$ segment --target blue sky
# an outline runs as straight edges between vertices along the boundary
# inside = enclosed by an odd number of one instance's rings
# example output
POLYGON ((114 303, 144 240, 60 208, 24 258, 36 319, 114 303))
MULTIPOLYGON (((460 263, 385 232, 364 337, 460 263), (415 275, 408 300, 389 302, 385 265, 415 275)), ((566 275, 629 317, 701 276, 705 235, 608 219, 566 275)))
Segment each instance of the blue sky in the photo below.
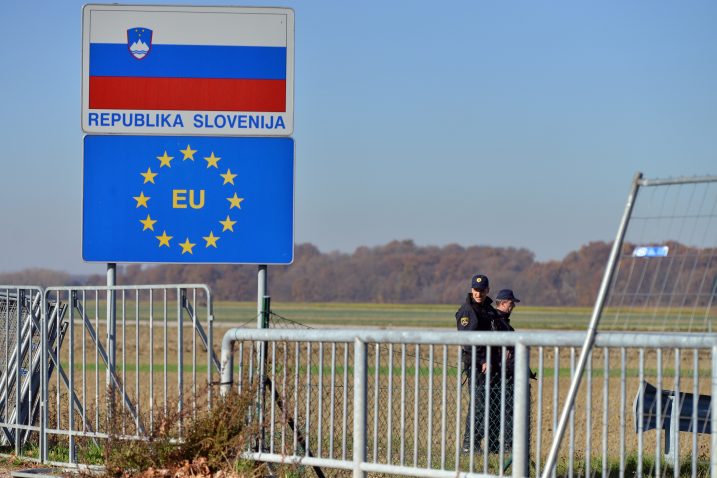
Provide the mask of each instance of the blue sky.
MULTIPOLYGON (((412 239, 419 245, 457 244, 525 247, 535 252, 538 260, 558 259, 589 241, 613 239, 634 172, 641 171, 651 178, 717 173, 717 3, 705 1, 500 2, 488 1, 431 2, 325 1, 272 3, 255 0, 252 6, 287 6, 296 10, 295 116, 296 163, 295 242, 311 242, 324 251, 352 251, 360 245, 380 245, 395 239, 412 239)), ((81 2, 44 0, 6 3, 0 21, 6 47, 0 50, 2 103, 0 110, 1 165, 0 210, 0 272, 40 266, 80 273, 103 271, 103 264, 84 264, 81 259, 82 135, 80 124, 81 2)))

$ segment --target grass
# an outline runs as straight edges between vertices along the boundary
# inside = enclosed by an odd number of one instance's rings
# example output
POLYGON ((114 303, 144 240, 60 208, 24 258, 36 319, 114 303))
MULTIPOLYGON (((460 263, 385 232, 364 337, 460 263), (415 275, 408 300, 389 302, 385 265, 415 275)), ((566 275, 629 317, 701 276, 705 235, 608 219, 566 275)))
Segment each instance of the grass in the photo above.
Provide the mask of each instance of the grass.
MULTIPOLYGON (((147 364, 136 365, 132 363, 126 363, 119 368, 119 373, 123 370, 128 373, 138 371, 143 374, 152 372, 159 373, 164 371, 164 363, 156 363, 152 368, 147 364)), ((193 369, 191 365, 183 365, 182 372, 187 373, 194 371, 198 374, 205 374, 207 370, 206 364, 199 364, 193 369)), ((84 368, 88 372, 100 371, 104 373, 106 367, 102 364, 85 364, 84 368)), ((557 376, 564 378, 572 377, 573 373, 569 367, 560 367, 557 376)), ((657 368, 643 368, 643 377, 648 378, 657 376, 657 368)), ((639 368, 627 368, 624 375, 628 378, 639 377, 639 368)), ((672 368, 663 368, 661 373, 664 378, 676 377, 676 370, 672 368)), ((311 376, 317 376, 321 373, 326 374, 326 367, 322 368, 314 364, 311 368, 311 376)), ((418 373, 419 377, 427 377, 431 374, 430 367, 418 367, 418 373)), ((593 367, 592 372, 592 377, 597 378, 605 376, 604 369, 593 367)), ((556 376, 554 368, 546 367, 543 372, 544 379, 556 376)), ((615 368, 608 371, 608 375, 614 378, 621 377, 621 369, 615 368)), ((390 370, 388 366, 378 368, 378 376, 388 376, 390 370)), ((711 377, 711 371, 707 369, 698 369, 698 377, 711 377)), ((179 369, 178 365, 170 363, 166 367, 168 373, 176 373, 179 369)), ((414 376, 416 371, 416 367, 406 366, 406 376, 414 376)), ((335 368, 335 373, 339 376, 344 374, 344 367, 338 364, 335 368)), ((458 372, 457 368, 449 368, 446 376, 455 377, 458 372)), ((440 367, 433 367, 433 376, 439 376, 444 370, 440 367)), ((397 366, 391 371, 394 376, 401 376, 402 369, 397 366)), ((369 366, 367 370, 370 377, 376 374, 376 368, 369 366)), ((301 365, 298 369, 300 375, 306 375, 306 367, 301 365)), ((74 369, 82 369, 82 363, 77 362, 74 369)), ((353 367, 348 367, 347 371, 349 375, 353 374, 353 367)), ((62 362, 63 368, 68 369, 68 363, 62 362)), ((276 373, 281 374, 281 367, 277 367, 276 373)), ((685 373, 683 369, 680 376, 684 376, 685 373)))
MULTIPOLYGON (((455 313, 459 304, 407 304, 283 302, 273 301, 272 312, 277 315, 276 320, 284 319, 314 327, 365 327, 388 328, 405 327, 435 329, 455 329, 455 313)), ((692 308, 608 308, 603 311, 602 326, 603 330, 662 330, 669 322, 671 330, 711 330, 717 327, 717 315, 704 318, 701 314, 698 323, 691 320, 695 312, 692 308)), ((592 313, 592 307, 538 307, 520 304, 514 311, 511 320, 512 325, 519 330, 539 329, 558 330, 585 330, 592 313)), ((214 320, 233 325, 247 324, 252 327, 257 322, 257 304, 252 301, 215 301, 213 305, 214 320)), ((124 315, 129 327, 135 322, 135 312, 139 312, 140 322, 146 321, 149 316, 149 300, 143 299, 136 305, 132 297, 127 297, 124 306, 124 315)), ((101 312, 105 310, 105 302, 100 298, 96 303, 87 296, 86 308, 89 315, 93 315, 95 307, 101 312)), ((155 324, 162 321, 163 302, 155 295, 153 309, 155 324)), ((197 318, 205 323, 207 312, 203 304, 207 300, 197 297, 197 318)), ((168 299, 167 306, 170 316, 176 308, 176 299, 168 299)), ((122 317, 123 304, 118 297, 118 320, 122 317)), ((190 318, 185 312, 185 321, 190 318)))
MULTIPOLYGON (((613 478, 624 476, 637 476, 637 472, 639 460, 636 453, 632 453, 625 456, 625 463, 624 470, 620 471, 620 463, 611 460, 606 471, 606 476, 613 478)), ((656 462, 653 456, 643 456, 642 461, 642 474, 646 476, 654 476, 656 462)), ((696 476, 701 477, 706 477, 710 476, 710 464, 709 460, 698 460, 696 464, 696 476)), ((593 458, 590 462, 590 476, 601 476, 603 469, 602 460, 598 458, 593 458)), ((559 477, 570 476, 568 460, 560 459, 556 465, 556 475, 559 477)), ((692 472, 692 467, 691 458, 686 458, 681 461, 678 476, 691 476, 692 472)), ((586 463, 584 459, 580 458, 573 461, 573 474, 579 476, 585 476, 586 463)), ((674 467, 663 460, 660 462, 661 476, 674 476, 674 467)), ((534 466, 531 472, 534 472, 534 466)))
MULTIPOLYGON (((299 323, 315 326, 334 327, 338 326, 390 328, 397 327, 433 328, 456 329, 454 314, 459 305, 415 304, 332 303, 291 303, 272 302, 272 313, 299 323)), ((694 311, 690 309, 670 308, 639 308, 623 309, 607 308, 603 313, 602 325, 605 329, 632 330, 663 330, 663 324, 669 323, 674 330, 702 330, 688 320, 694 311)), ((519 305, 512 314, 511 323, 516 329, 586 330, 592 312, 592 307, 536 307, 519 305)), ((215 320, 232 323, 256 323, 256 302, 235 302, 221 301, 214 304, 215 320)), ((709 318, 707 326, 717 325, 717 315, 709 318)), ((702 320, 698 326, 704 325, 702 320)))
MULTIPOLYGON (((454 314, 458 305, 436 304, 386 304, 364 303, 318 303, 282 302, 274 301, 271 312, 301 324, 331 326, 413 327, 436 328, 455 328, 454 314)), ((520 307, 515 311, 513 322, 524 328, 564 328, 571 329, 584 328, 590 318, 591 308, 525 307, 520 307)), ((234 324, 255 323, 257 319, 257 309, 256 302, 238 301, 214 301, 213 310, 215 320, 234 324)), ((141 301, 139 309, 141 318, 148 317, 149 306, 147 301, 141 301)), ((134 303, 128 303, 126 312, 129 325, 134 319, 134 303)), ((155 321, 160 316, 161 304, 155 303, 154 309, 155 321)), ((104 300, 98 300, 99 311, 105 310, 104 300)), ((169 309, 173 311, 174 302, 168 301, 169 309)), ((198 318, 203 318, 202 310, 198 310, 198 318)))

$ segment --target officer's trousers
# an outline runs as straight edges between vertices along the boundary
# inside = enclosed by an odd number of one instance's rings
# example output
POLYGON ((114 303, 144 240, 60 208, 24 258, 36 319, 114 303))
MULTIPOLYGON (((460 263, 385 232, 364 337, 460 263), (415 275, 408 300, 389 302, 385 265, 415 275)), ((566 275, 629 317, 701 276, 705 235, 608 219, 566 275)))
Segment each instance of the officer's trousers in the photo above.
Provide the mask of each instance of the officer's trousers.
MULTIPOLYGON (((486 389, 486 375, 482 373, 476 373, 475 385, 472 390, 474 396, 473 421, 471 427, 471 409, 469 404, 466 416, 463 443, 463 449, 467 451, 470 447, 470 436, 472 427, 474 434, 474 450, 479 450, 481 441, 485 436, 486 389)), ((501 373, 491 374, 491 379, 488 388, 488 438, 486 445, 490 453, 496 453, 500 452, 501 434, 501 373)), ((503 404, 503 451, 512 451, 513 426, 513 395, 514 387, 512 374, 505 377, 505 394, 503 404)), ((471 392, 471 379, 470 368, 467 372, 466 389, 471 392)))

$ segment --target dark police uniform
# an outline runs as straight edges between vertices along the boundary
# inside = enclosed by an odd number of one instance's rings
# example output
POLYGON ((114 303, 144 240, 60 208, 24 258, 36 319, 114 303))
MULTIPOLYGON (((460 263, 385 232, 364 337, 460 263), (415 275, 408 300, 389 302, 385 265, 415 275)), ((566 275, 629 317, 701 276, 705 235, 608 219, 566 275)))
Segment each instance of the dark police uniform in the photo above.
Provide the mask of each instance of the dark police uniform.
MULTIPOLYGON (((486 393, 485 375, 482 371, 482 366, 487 360, 487 348, 483 346, 476 346, 476 368, 474 394, 474 421, 471 427, 471 411, 467 412, 463 444, 463 452, 470 452, 470 436, 472 427, 474 431, 474 447, 476 451, 480 449, 479 444, 484 435, 485 391, 486 393)), ((487 296, 481 304, 475 302, 469 292, 465 302, 455 314, 458 331, 492 331, 499 330, 503 325, 497 310, 492 307, 492 300, 487 296)), ((492 347, 490 357, 491 368, 490 391, 490 411, 488 421, 489 437, 487 446, 490 452, 498 452, 500 435, 500 401, 500 374, 501 352, 500 347, 492 347), (496 406, 496 397, 498 397, 497 412, 493 412, 496 406)), ((468 388, 470 391, 472 353, 471 346, 464 346, 462 350, 462 359, 464 370, 468 378, 468 388)))
MULTIPOLYGON (((465 302, 455 314, 457 327, 458 331, 493 331, 498 329, 499 325, 497 322, 500 318, 497 310, 491 305, 493 301, 490 297, 486 297, 481 304, 476 303, 472 298, 472 294, 468 293, 465 302)), ((479 370, 486 361, 486 355, 487 351, 486 347, 476 346, 476 364, 479 370)), ((494 346, 491 350, 491 367, 495 372, 500 363, 499 353, 494 346)), ((471 346, 464 346, 462 352, 462 359, 465 366, 469 367, 471 364, 471 346)))
MULTIPOLYGON (((506 347, 506 351, 507 355, 506 359, 505 382, 505 399, 504 408, 505 412, 504 419, 505 432, 504 436, 505 450, 512 448, 513 437, 514 385, 515 361, 515 354, 514 347, 506 347)), ((510 322, 510 313, 497 310, 501 320, 497 322, 498 330, 505 331, 515 331, 510 322)), ((496 296, 496 301, 507 300, 512 301, 516 303, 521 301, 514 296, 513 290, 508 289, 502 289, 496 296)), ((536 380, 536 376, 529 368, 529 377, 536 380)), ((528 382, 528 395, 530 395, 530 385, 528 382)), ((530 407, 527 412, 530 413, 530 407)))
MULTIPOLYGON (((513 436, 514 393, 514 382, 515 354, 514 347, 506 347, 506 351, 505 390, 504 415, 503 414, 504 430, 504 450, 509 452, 512 448, 513 436)), ((512 331, 516 330, 510 324, 510 314, 497 309, 500 319, 497 323, 497 330, 502 331, 512 331)), ((500 402, 498 401, 495 412, 500 418, 500 402)), ((498 417, 498 424, 500 422, 498 417)))

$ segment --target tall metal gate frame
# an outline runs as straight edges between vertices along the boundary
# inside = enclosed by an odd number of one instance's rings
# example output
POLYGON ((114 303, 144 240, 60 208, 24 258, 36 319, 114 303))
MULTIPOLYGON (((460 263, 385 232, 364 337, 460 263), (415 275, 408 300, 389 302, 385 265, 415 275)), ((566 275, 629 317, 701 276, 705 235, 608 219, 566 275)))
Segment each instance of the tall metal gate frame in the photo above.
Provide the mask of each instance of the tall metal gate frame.
MULTIPOLYGON (((559 450, 571 412, 575 405, 575 401, 589 357, 595 343, 595 339, 610 289, 614 279, 617 265, 624 244, 625 236, 634 208, 640 188, 717 182, 717 176, 685 177, 670 179, 645 179, 642 173, 638 172, 633 179, 625 208, 600 286, 578 362, 575 376, 570 386, 561 414, 542 477, 548 478, 555 466, 559 450)), ((713 469, 713 475, 717 476, 717 469, 713 469)), ((717 446, 717 440, 711 444, 717 446)), ((714 205, 711 212, 714 213, 714 205)), ((713 412, 713 421, 715 416, 713 412)))

